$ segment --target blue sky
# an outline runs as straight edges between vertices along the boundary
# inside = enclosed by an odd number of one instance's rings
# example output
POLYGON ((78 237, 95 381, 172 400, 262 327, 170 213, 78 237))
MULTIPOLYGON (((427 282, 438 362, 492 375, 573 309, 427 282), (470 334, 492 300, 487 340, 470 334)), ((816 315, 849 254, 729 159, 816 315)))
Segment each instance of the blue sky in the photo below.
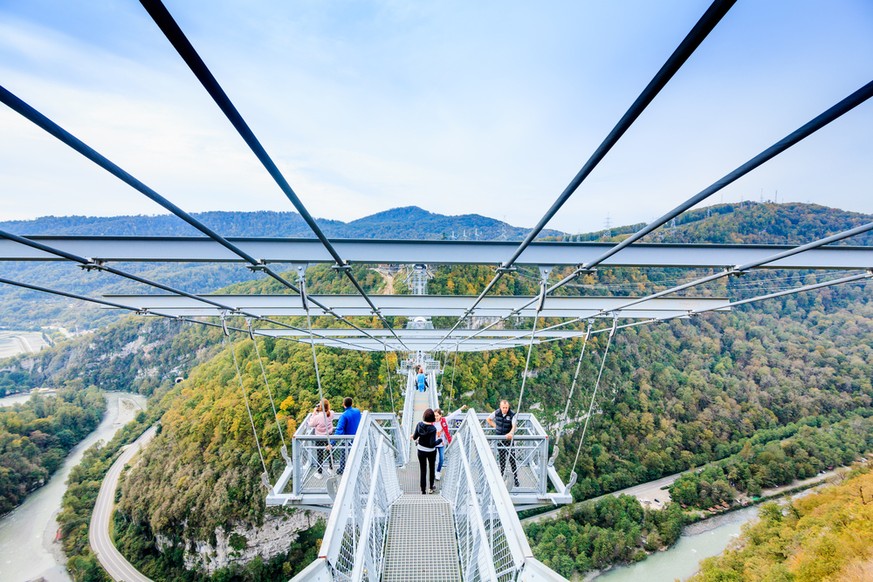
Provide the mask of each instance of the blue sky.
MULTIPOLYGON (((701 1, 469 2, 248 2, 165 0, 166 5, 314 216, 348 221, 393 207, 411 205, 446 214, 480 213, 526 227, 536 223, 709 5, 701 1)), ((868 0, 745 0, 738 3, 548 226, 575 233, 651 220, 684 200, 873 79, 873 3, 868 0)), ((294 210, 138 3, 132 2, 0 0, 0 84, 188 211, 221 210, 294 210)), ((159 208, 8 109, 0 105, 0 220, 69 215, 160 214, 159 208)), ((759 198, 811 202, 873 214, 873 102, 868 102, 712 198, 707 204, 759 198)))

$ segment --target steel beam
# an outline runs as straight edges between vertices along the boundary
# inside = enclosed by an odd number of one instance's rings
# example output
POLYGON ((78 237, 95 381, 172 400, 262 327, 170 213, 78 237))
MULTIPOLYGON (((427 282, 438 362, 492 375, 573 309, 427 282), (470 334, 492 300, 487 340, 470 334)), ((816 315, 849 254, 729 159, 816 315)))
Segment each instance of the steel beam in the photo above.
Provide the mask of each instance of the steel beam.
MULTIPOLYGON (((472 299, 468 296, 403 295, 378 295, 371 298, 385 316, 446 316, 461 317, 466 311, 472 299)), ((162 295, 106 295, 113 303, 141 310, 158 311, 164 314, 194 317, 223 315, 227 311, 184 296, 162 295)), ((298 295, 204 295, 205 298, 257 317, 278 316, 306 316, 298 295)), ((611 309, 617 308, 628 301, 629 297, 607 297, 593 296, 571 297, 548 297, 538 316, 559 318, 612 317, 611 309)), ((703 298, 665 297, 641 302, 626 311, 615 312, 623 318, 679 317, 693 310, 719 310, 730 302, 723 298, 703 298)), ((320 295, 311 297, 336 313, 347 317, 372 315, 370 304, 358 295, 320 295)), ((491 296, 483 299, 473 317, 505 317, 531 301, 529 296, 491 296)), ((537 314, 535 306, 529 306, 518 313, 519 317, 532 317, 537 314)), ((310 311, 313 316, 328 315, 322 308, 311 304, 310 311)))
MULTIPOLYGON (((71 237, 31 236, 32 240, 90 259, 109 262, 200 262, 245 263, 241 258, 211 239, 184 237, 71 237)), ((499 264, 516 247, 516 243, 501 241, 420 241, 340 240, 333 246, 352 264, 499 264)), ((713 245, 635 244, 603 262, 605 266, 720 268, 753 262, 796 247, 780 245, 713 245)), ((248 238, 229 238, 228 240, 247 254, 267 263, 333 263, 333 259, 319 241, 310 239, 248 238)), ((829 269, 860 269, 873 267, 873 247, 831 246, 813 250, 769 264, 766 268, 829 269)), ((536 242, 527 247, 517 261, 517 265, 541 265, 574 266, 585 263, 615 246, 611 243, 536 242)), ((0 240, 0 261, 49 261, 62 259, 8 240, 0 240)))

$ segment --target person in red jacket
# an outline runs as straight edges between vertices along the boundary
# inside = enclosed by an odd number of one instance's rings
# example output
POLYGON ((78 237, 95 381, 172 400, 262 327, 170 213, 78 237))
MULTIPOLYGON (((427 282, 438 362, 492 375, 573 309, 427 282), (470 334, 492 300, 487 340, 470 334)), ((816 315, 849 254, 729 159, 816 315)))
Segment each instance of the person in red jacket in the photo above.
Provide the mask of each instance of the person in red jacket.
POLYGON ((435 476, 436 480, 441 480, 441 471, 444 464, 444 456, 445 446, 451 442, 452 438, 449 427, 449 423, 460 416, 468 407, 465 405, 446 417, 441 409, 434 409, 435 421, 434 425, 437 430, 437 437, 443 440, 437 447, 438 461, 435 476))

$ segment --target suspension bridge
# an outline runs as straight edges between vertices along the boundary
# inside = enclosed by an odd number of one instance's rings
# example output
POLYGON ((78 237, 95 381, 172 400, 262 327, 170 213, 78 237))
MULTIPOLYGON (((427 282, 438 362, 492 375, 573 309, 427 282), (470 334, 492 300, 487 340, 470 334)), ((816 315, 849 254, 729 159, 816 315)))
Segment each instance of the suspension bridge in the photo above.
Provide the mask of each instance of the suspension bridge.
MULTIPOLYGON (((715 0, 521 243, 477 241, 332 241, 327 237, 182 30, 159 0, 140 0, 148 14, 314 234, 315 240, 233 239, 221 235, 2 86, 0 102, 201 233, 198 238, 28 236, 0 230, 0 261, 64 261, 101 276, 123 278, 149 287, 151 294, 87 296, 20 280, 0 279, 5 284, 139 314, 222 328, 225 334, 249 336, 279 338, 311 345, 320 399, 323 395, 315 347, 407 354, 399 372, 406 377, 403 412, 364 411, 357 435, 316 436, 304 420, 291 440, 291 451, 283 439, 284 472, 272 483, 264 465, 266 505, 315 509, 329 513, 327 530, 317 559, 298 576, 298 580, 421 580, 423 571, 440 580, 558 580, 562 578, 534 558, 515 513, 521 509, 570 502, 578 450, 566 483, 553 468, 579 377, 579 365, 557 430, 552 439, 532 412, 522 412, 531 351, 538 344, 582 338, 581 363, 588 340, 596 334, 609 334, 581 431, 584 440, 611 340, 622 328, 656 324, 833 286, 861 283, 873 277, 873 248, 834 245, 873 230, 873 222, 800 245, 663 245, 638 243, 641 239, 873 97, 871 81, 650 223, 617 243, 551 243, 534 240, 733 6, 733 1, 715 0), (517 401, 518 429, 509 450, 513 463, 500 463, 499 439, 484 421, 485 414, 471 410, 458 417, 439 489, 435 495, 420 495, 409 437, 424 409, 440 407, 441 366, 434 355, 502 349, 526 346, 527 358, 517 401), (130 272, 116 264, 167 261, 232 263, 276 282, 286 291, 280 295, 231 295, 195 293, 130 272), (555 295, 581 275, 596 275, 598 268, 619 267, 692 269, 691 280, 640 297, 555 295), (688 295, 696 287, 762 269, 839 270, 840 276, 742 299, 688 295), (478 297, 426 295, 427 268, 439 264, 498 265, 478 297), (410 265, 413 295, 369 295, 350 269, 352 264, 410 265), (354 289, 355 295, 318 295, 307 292, 306 268, 314 263, 330 263, 354 289), (523 266, 539 271, 538 293, 525 297, 494 295, 499 280, 523 266), (423 364, 430 378, 428 391, 414 389, 414 368, 423 364), (313 328, 312 317, 333 317, 342 327, 313 328), (415 542, 424 521, 430 534, 426 553, 415 542), (429 317, 454 317, 453 325, 435 330, 429 317), (397 329, 389 319, 400 317, 414 324, 397 329), (376 319, 380 328, 362 324, 363 318, 376 319), (523 318, 531 321, 531 327, 512 325, 523 318), (557 281, 551 276, 557 266, 563 273, 557 281), (561 321, 540 328, 546 318, 561 321)), ((258 452, 257 431, 249 409, 258 452)))

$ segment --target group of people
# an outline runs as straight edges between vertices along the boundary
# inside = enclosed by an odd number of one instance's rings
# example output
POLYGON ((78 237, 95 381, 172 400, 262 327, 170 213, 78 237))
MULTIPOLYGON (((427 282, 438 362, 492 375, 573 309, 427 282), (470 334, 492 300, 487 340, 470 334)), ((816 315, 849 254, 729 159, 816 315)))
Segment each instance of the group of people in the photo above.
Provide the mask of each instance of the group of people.
MULTIPOLYGON (((309 418, 309 425, 317 436, 342 435, 355 435, 361 420, 361 411, 353 406, 353 400, 350 396, 343 400, 344 412, 340 414, 335 429, 333 422, 337 416, 330 408, 330 403, 326 398, 316 406, 309 418)), ((333 469, 333 461, 330 455, 331 448, 337 444, 337 440, 318 440, 316 446, 317 462, 318 466, 314 478, 321 479, 324 472, 331 473, 333 469)), ((345 468, 347 446, 342 446, 339 452, 339 463, 337 474, 341 475, 345 468)))
MULTIPOLYGON (((435 480, 440 480, 444 461, 445 448, 453 439, 448 425, 468 408, 466 404, 446 417, 441 409, 426 409, 411 438, 416 444, 420 473, 420 488, 422 494, 435 493, 435 480)), ((519 486, 516 460, 511 450, 512 440, 517 428, 516 412, 512 411, 508 400, 501 400, 499 408, 490 414, 485 421, 495 430, 495 434, 505 437, 497 442, 497 449, 501 475, 503 475, 508 458, 515 488, 519 486)))
MULTIPOLYGON (((464 405, 446 417, 441 409, 426 409, 411 438, 416 444, 420 473, 420 488, 422 494, 435 493, 435 481, 440 480, 445 457, 445 448, 453 439, 448 426, 468 408, 464 405)), ((331 435, 356 435, 361 418, 361 411, 353 406, 353 399, 347 396, 343 402, 344 411, 338 415, 330 409, 330 402, 326 398, 316 406, 308 421, 315 435, 325 439, 316 442, 317 467, 314 477, 320 479, 326 471, 329 475, 333 470, 333 460, 330 453, 333 447, 337 445, 337 440, 327 438, 331 435)), ((512 411, 508 400, 501 400, 499 408, 489 415, 485 421, 504 439, 497 442, 498 460, 502 476, 508 459, 515 486, 519 486, 516 460, 510 447, 517 427, 516 413, 512 411)), ((347 450, 350 443, 342 442, 340 448, 337 475, 344 474, 347 450)), ((425 377, 424 384, 427 388, 425 377)))

